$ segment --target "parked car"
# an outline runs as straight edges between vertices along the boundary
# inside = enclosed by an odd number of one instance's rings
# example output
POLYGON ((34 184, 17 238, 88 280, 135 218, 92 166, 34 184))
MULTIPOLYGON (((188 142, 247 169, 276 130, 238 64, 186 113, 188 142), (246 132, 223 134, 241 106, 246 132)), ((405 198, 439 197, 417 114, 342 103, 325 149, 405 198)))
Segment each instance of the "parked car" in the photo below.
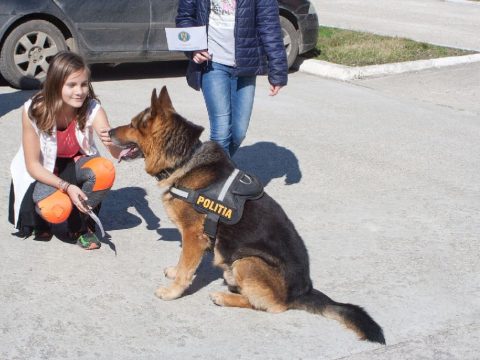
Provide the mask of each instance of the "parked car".
MULTIPOLYGON (((25 89, 37 88, 45 77, 50 59, 59 51, 69 49, 83 55, 89 63, 119 63, 185 59, 183 52, 168 52, 164 27, 174 27, 178 0, 22 0, 0 0, 0 73, 14 87, 25 89)), ((298 55, 308 51, 315 47, 318 33, 318 19, 313 5, 307 0, 279 0, 280 20, 290 67, 298 55)))

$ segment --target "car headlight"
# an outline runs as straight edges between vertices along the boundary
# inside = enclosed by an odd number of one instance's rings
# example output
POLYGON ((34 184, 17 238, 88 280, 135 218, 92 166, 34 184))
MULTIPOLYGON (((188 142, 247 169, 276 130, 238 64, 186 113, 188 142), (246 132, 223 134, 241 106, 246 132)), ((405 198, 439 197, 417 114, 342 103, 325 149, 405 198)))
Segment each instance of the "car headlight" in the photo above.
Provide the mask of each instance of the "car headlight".
POLYGON ((316 11, 314 6, 312 2, 310 2, 308 13, 309 15, 312 14, 316 14, 316 11))

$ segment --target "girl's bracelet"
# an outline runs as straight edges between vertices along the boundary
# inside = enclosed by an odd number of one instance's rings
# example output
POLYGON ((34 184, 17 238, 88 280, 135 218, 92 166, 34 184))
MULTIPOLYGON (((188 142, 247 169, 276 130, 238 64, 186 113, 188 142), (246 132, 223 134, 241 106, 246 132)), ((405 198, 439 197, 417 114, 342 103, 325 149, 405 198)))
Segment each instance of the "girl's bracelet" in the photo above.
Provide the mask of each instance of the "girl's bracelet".
POLYGON ((68 189, 68 188, 71 184, 66 181, 62 179, 62 180, 59 181, 58 185, 58 189, 64 193, 66 193, 68 189))

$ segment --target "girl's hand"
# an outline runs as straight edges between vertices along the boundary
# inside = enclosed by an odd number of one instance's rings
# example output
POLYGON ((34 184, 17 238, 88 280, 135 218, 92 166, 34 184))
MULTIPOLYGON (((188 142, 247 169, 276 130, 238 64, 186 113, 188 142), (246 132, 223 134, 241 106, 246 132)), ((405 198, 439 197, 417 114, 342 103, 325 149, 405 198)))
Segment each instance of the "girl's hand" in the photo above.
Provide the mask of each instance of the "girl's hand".
POLYGON ((211 56, 208 52, 207 50, 203 50, 199 51, 194 51, 193 53, 193 57, 192 59, 195 63, 200 64, 206 61, 211 60, 211 56))
POLYGON ((77 208, 77 209, 83 213, 88 213, 92 209, 87 205, 86 200, 88 199, 84 192, 77 186, 76 185, 70 184, 67 189, 67 193, 70 198, 72 202, 77 208))
POLYGON ((104 145, 109 151, 114 158, 118 158, 121 151, 121 148, 114 145, 112 142, 108 132, 111 128, 109 123, 105 112, 103 108, 100 108, 97 113, 93 121, 93 127, 97 135, 104 145))
POLYGON ((99 135, 100 139, 104 145, 108 148, 108 147, 113 145, 109 133, 110 128, 109 127, 105 127, 101 129, 99 135))

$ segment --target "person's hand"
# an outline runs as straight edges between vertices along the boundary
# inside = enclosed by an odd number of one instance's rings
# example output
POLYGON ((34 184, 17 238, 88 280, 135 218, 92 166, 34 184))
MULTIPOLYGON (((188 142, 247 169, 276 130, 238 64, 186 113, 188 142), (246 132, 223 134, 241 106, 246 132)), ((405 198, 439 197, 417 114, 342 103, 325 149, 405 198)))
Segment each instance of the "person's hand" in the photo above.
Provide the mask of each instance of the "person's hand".
POLYGON ((195 51, 194 50, 192 59, 195 63, 200 64, 206 61, 211 60, 211 56, 208 52, 207 50, 202 50, 200 51, 195 51))
POLYGON ((109 133, 110 128, 102 128, 99 135, 100 139, 105 146, 108 147, 113 145, 109 133))
POLYGON ((70 184, 67 189, 67 193, 70 198, 72 202, 78 209, 80 211, 83 213, 88 213, 92 209, 87 205, 86 200, 88 199, 84 192, 77 186, 72 184, 70 184))
POLYGON ((280 90, 283 86, 279 85, 276 85, 270 84, 270 89, 269 96, 273 96, 277 95, 280 90))

